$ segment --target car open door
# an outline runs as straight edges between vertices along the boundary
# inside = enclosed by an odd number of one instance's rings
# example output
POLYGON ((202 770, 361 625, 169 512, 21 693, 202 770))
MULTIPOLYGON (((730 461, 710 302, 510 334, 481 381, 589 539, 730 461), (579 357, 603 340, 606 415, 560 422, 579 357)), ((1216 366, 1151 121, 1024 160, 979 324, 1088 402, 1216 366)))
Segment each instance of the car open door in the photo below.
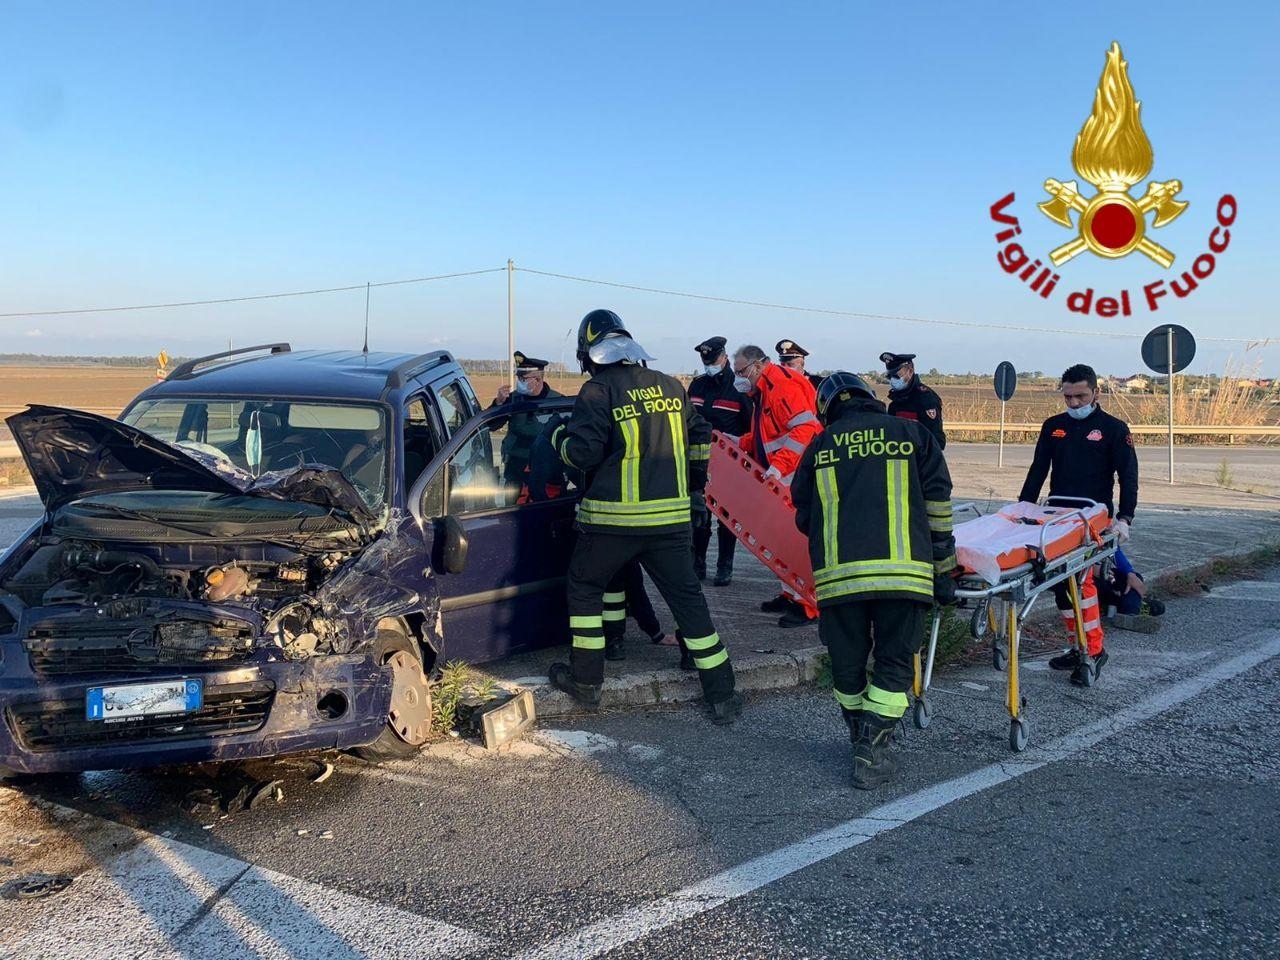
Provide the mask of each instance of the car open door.
POLYGON ((574 540, 575 508, 581 492, 570 482, 553 487, 549 499, 535 499, 522 462, 528 447, 517 440, 539 434, 554 417, 566 417, 572 408, 572 397, 505 405, 482 412, 456 430, 410 491, 409 508, 434 537, 433 561, 440 593, 446 658, 480 663, 516 652, 568 642, 565 578, 574 540), (443 546, 446 526, 461 530, 467 541, 467 556, 461 572, 446 572, 443 546))

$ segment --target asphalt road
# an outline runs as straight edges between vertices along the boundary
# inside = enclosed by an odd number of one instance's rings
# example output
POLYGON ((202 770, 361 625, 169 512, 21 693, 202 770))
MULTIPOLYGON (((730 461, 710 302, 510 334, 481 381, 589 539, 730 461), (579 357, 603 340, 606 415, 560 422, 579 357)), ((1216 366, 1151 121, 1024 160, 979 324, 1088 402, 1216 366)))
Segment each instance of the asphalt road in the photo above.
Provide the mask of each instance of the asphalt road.
POLYGON ((745 717, 730 729, 712 728, 692 706, 571 719, 493 757, 455 740, 380 770, 343 760, 329 780, 313 785, 307 761, 270 765, 257 773, 283 778, 283 801, 228 815, 182 812, 181 798, 205 781, 192 772, 107 773, 0 788, 0 878, 38 868, 75 876, 70 888, 47 899, 0 903, 0 937, 18 957, 172 956, 638 958, 897 957, 1254 957, 1280 954, 1280 760, 1274 696, 1280 676, 1280 568, 1199 598, 1173 601, 1160 634, 1110 634, 1111 659, 1098 687, 1080 691, 1036 660, 1023 671, 1033 733, 1027 753, 1009 753, 999 674, 984 666, 943 675, 934 694, 936 718, 927 731, 905 730, 901 781, 872 795, 850 789, 848 744, 830 694, 814 689, 751 698, 745 717))

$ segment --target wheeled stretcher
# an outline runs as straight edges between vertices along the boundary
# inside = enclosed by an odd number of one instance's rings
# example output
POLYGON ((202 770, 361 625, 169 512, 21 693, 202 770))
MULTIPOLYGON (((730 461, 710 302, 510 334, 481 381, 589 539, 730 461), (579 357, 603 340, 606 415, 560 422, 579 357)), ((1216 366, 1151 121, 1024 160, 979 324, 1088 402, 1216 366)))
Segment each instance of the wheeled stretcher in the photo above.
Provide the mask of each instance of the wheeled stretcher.
MULTIPOLYGON (((1091 500, 1053 497, 1042 506, 1018 503, 983 517, 970 504, 955 508, 955 518, 968 511, 974 518, 954 525, 958 562, 962 568, 957 591, 959 606, 971 609, 970 633, 978 641, 990 635, 993 666, 1006 674, 1005 702, 1010 718, 1009 745, 1016 752, 1024 751, 1030 738, 1025 698, 1020 690, 1020 645, 1022 625, 1041 596, 1065 582, 1074 615, 1076 643, 1083 659, 1085 684, 1092 685, 1097 667, 1088 653, 1081 606, 1081 586, 1090 569, 1114 556, 1118 545, 1105 507, 1091 500)), ((915 654, 913 721, 922 730, 930 724, 933 713, 929 695, 941 621, 940 611, 936 607, 925 654, 915 654)))
MULTIPOLYGON (((1076 640, 1086 665, 1090 685, 1097 671, 1088 653, 1080 607, 1081 586, 1089 569, 1115 555, 1117 546, 1105 506, 1093 501, 1054 497, 1041 506, 1018 502, 985 517, 971 504, 956 505, 953 516, 956 521, 968 513, 970 519, 954 524, 958 562, 962 569, 957 592, 961 607, 971 610, 970 631, 975 640, 990 637, 994 667, 1006 672, 1006 703, 1010 718, 1009 742, 1013 751, 1024 751, 1029 737, 1026 702, 1020 691, 1019 652, 1022 625, 1040 596, 1065 582, 1075 615, 1076 640)), ((807 539, 796 529, 788 487, 765 475, 764 469, 727 438, 714 434, 705 497, 710 512, 732 530, 742 544, 799 595, 813 601, 815 592, 807 539)), ((934 712, 929 695, 941 621, 940 610, 935 608, 927 646, 915 655, 913 720, 918 728, 927 728, 934 712)))

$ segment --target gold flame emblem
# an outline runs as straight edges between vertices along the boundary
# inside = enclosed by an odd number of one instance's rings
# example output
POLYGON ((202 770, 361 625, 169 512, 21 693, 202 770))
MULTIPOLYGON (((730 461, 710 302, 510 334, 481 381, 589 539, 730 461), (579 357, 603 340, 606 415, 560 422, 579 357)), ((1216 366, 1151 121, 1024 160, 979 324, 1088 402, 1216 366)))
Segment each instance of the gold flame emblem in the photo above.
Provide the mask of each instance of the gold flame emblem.
POLYGON ((1106 258, 1120 258, 1136 250, 1167 269, 1174 263, 1174 254, 1146 236, 1146 213, 1154 211, 1153 228, 1159 228, 1176 219, 1189 204, 1175 198, 1182 188, 1181 180, 1148 183, 1145 195, 1135 201, 1128 191, 1150 174, 1154 153, 1140 121, 1141 102, 1136 100, 1119 44, 1114 41, 1108 52, 1090 115, 1076 137, 1071 162, 1078 175, 1099 190, 1090 200, 1082 197, 1075 180, 1064 183, 1051 178, 1044 182, 1051 199, 1037 205, 1046 216, 1065 227, 1078 229, 1078 236, 1049 253, 1055 267, 1087 250, 1106 258), (1080 214, 1078 224, 1073 224, 1069 213, 1074 210, 1080 214))

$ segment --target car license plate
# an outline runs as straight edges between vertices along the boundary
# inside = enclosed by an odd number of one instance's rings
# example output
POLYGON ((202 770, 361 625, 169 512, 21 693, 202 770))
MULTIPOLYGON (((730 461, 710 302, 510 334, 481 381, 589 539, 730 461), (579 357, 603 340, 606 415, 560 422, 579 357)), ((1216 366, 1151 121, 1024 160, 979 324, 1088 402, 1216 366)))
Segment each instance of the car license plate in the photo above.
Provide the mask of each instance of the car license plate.
POLYGON ((137 717, 181 714, 197 710, 203 705, 202 681, 198 679, 178 679, 178 680, 89 688, 86 697, 86 719, 110 722, 137 717))

